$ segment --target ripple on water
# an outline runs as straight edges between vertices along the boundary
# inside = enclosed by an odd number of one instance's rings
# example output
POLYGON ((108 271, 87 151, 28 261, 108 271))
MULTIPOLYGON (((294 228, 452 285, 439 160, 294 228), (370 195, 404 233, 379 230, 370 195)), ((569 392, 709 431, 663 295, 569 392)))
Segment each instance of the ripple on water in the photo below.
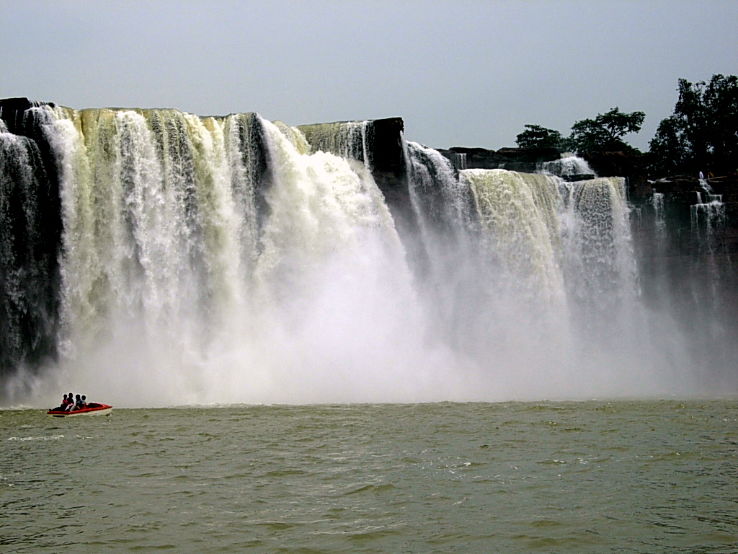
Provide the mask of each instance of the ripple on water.
POLYGON ((396 488, 393 484, 389 483, 385 483, 381 484, 368 484, 352 488, 343 493, 343 496, 348 496, 368 493, 377 494, 395 490, 396 488))

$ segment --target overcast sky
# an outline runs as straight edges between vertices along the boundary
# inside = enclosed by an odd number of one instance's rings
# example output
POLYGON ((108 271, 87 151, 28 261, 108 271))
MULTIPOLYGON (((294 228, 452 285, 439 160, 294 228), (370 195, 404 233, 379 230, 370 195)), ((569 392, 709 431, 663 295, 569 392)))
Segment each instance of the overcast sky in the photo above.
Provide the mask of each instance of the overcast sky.
POLYGON ((512 145, 526 123, 540 124, 568 134, 572 123, 618 106, 623 111, 643 110, 647 116, 642 132, 627 138, 632 144, 645 149, 660 120, 673 112, 678 77, 706 81, 715 73, 738 74, 738 0, 586 0, 578 1, 534 0, 499 1, 333 0, 263 0, 259 2, 214 0, 66 1, 0 0, 0 97, 23 96, 73 107, 172 107, 202 115, 255 111, 267 118, 292 124, 396 116, 404 117, 406 138, 435 147, 459 145, 495 148, 512 145))

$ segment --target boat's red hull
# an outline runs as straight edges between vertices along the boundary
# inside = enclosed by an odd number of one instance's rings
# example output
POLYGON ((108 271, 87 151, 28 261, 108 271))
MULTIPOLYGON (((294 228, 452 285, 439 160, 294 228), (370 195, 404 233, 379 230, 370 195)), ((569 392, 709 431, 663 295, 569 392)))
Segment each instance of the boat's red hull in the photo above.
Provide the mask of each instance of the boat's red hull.
POLYGON ((112 405, 98 404, 93 407, 89 407, 71 411, 51 410, 47 411, 47 414, 56 417, 71 417, 80 416, 103 415, 110 415, 112 409, 112 405))

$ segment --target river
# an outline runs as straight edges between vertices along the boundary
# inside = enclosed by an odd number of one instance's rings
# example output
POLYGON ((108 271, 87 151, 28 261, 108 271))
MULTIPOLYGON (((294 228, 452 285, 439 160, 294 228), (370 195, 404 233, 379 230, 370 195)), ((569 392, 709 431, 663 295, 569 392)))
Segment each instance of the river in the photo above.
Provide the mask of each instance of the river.
POLYGON ((730 399, 552 402, 221 406, 150 409, 115 409, 110 417, 52 419, 39 410, 0 410, 0 550, 18 552, 169 550, 180 552, 233 552, 237 551, 366 552, 736 552, 738 543, 738 400, 730 399))

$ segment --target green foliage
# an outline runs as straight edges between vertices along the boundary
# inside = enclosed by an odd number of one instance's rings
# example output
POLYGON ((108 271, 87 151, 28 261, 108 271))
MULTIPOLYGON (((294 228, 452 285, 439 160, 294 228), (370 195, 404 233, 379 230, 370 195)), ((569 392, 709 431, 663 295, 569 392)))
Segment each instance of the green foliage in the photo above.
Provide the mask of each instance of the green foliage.
POLYGON ((562 141, 562 137, 560 132, 537 125, 526 124, 523 132, 517 135, 516 140, 517 147, 528 149, 560 148, 562 141))
POLYGON ((575 150, 581 154, 612 151, 634 151, 635 149, 628 145, 622 140, 623 136, 629 133, 634 133, 639 131, 645 117, 645 113, 640 111, 629 113, 621 112, 617 106, 604 114, 599 114, 593 119, 584 119, 573 124, 570 140, 575 150))
POLYGON ((686 155, 689 150, 684 134, 680 129, 681 124, 678 118, 672 116, 661 121, 659 125, 655 137, 649 142, 650 150, 649 152, 651 160, 652 170, 660 174, 671 175, 679 173, 687 165, 686 155))
POLYGON ((516 142, 519 147, 529 149, 555 148, 561 151, 575 151, 582 154, 611 151, 636 151, 632 147, 623 142, 622 138, 625 134, 639 131, 645 117, 644 113, 639 111, 628 113, 621 112, 617 106, 604 114, 599 114, 593 119, 586 119, 575 123, 572 127, 572 133, 570 137, 562 137, 560 132, 537 125, 526 124, 523 132, 517 135, 516 142))
POLYGON ((650 152, 652 160, 652 171, 669 174, 682 173, 695 173, 700 170, 727 173, 735 171, 738 164, 738 77, 715 74, 708 83, 701 81, 693 84, 683 78, 678 81, 679 96, 672 115, 660 123, 655 136, 650 143, 650 152))

